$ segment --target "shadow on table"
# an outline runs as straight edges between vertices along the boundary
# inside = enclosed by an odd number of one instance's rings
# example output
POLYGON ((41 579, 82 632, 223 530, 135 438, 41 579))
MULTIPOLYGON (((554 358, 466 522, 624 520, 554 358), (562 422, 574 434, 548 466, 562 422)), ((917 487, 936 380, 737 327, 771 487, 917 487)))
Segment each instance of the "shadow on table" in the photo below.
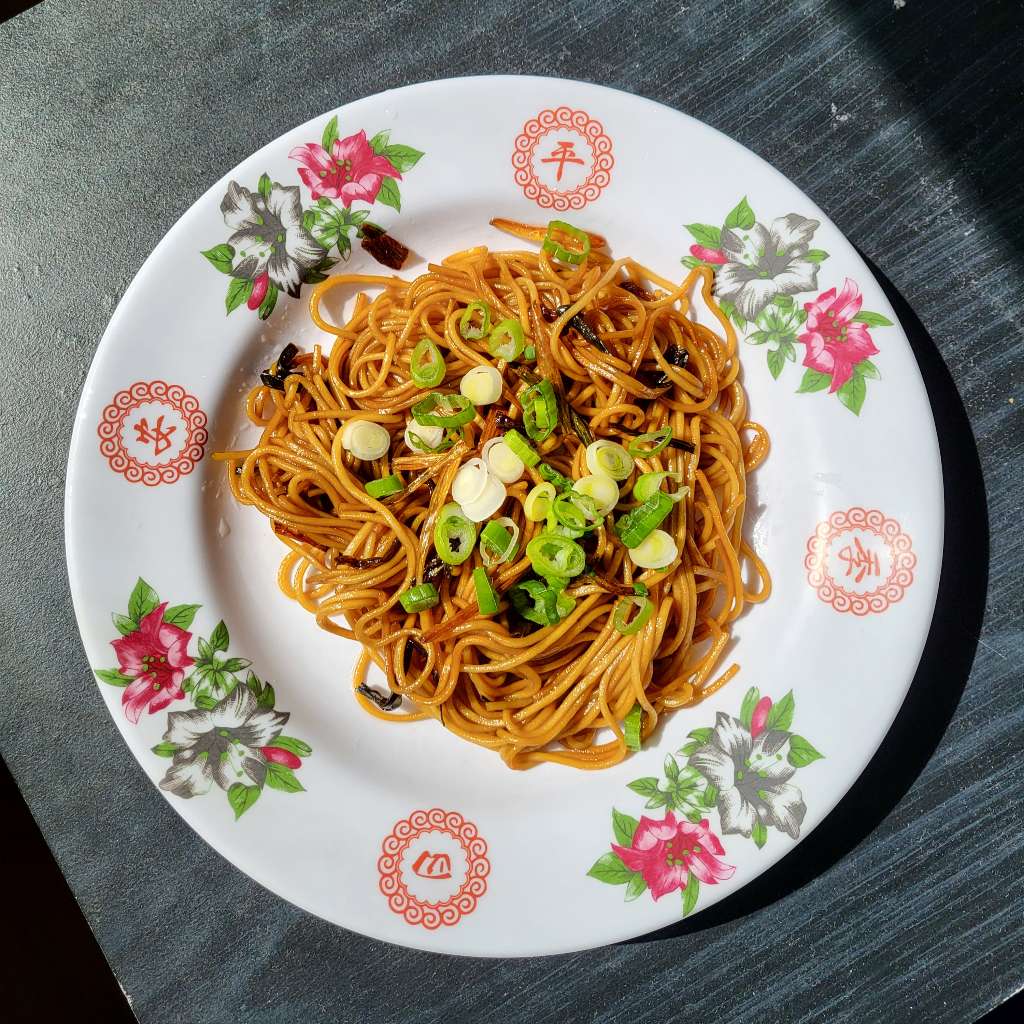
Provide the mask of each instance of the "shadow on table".
POLYGON ((896 806, 924 768, 942 738, 969 677, 981 628, 987 590, 989 540, 985 491, 980 462, 968 419, 955 385, 935 345, 911 307, 873 263, 861 254, 888 297, 909 339, 927 387, 938 434, 944 478, 945 534, 936 608, 921 660, 904 704, 878 752, 853 787, 826 819, 791 853, 752 883, 694 918, 629 941, 633 943, 673 938, 721 925, 765 908, 822 874, 859 845, 896 806))

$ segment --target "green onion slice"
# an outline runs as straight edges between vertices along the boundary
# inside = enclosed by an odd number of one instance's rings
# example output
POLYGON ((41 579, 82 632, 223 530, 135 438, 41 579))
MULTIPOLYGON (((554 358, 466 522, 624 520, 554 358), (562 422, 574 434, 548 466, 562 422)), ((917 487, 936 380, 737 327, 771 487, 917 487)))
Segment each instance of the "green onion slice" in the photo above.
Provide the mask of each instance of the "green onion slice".
POLYGON ((496 367, 487 364, 474 366, 464 375, 460 382, 460 392, 476 406, 492 404, 500 398, 503 386, 503 379, 496 367))
POLYGON ((516 429, 509 429, 503 436, 503 440, 512 452, 527 466, 535 466, 540 460, 540 456, 524 437, 516 429))
POLYGON ((493 329, 488 340, 488 351, 493 357, 510 362, 518 358, 525 348, 524 332, 519 320, 507 319, 498 323, 493 329))
POLYGON ((425 388, 435 387, 443 381, 446 371, 446 366, 440 350, 432 340, 425 338, 417 343, 412 352, 410 368, 412 380, 418 387, 425 388))
POLYGON ((399 601, 406 612, 419 612, 431 608, 438 604, 439 596, 435 586, 430 583, 424 583, 410 588, 400 596, 399 601))
POLYGON ((470 399, 462 395, 455 395, 432 392, 411 407, 411 412, 416 423, 422 426, 440 426, 449 429, 454 429, 469 423, 475 417, 475 410, 470 399))
POLYGON ((478 607, 481 614, 490 615, 497 613, 499 606, 499 597, 488 577, 486 570, 482 567, 478 567, 473 570, 472 576, 478 607))
POLYGON ((557 397, 550 381, 543 379, 536 384, 528 387, 519 395, 523 410, 524 429, 531 440, 542 441, 551 434, 558 422, 559 414, 557 397))
POLYGON ((472 301, 464 310, 460 321, 459 330, 463 340, 478 340, 484 337, 489 333, 491 325, 491 315, 490 310, 486 303, 479 301, 472 301), (477 313, 480 318, 479 322, 474 322, 474 317, 477 313))
POLYGON ((546 235, 542 243, 542 249, 558 260, 574 265, 578 265, 585 261, 589 255, 591 247, 590 237, 586 232, 566 222, 558 220, 551 220, 548 225, 546 235), (571 240, 578 242, 578 246, 567 248, 562 242, 571 240), (561 241, 555 236, 561 236, 561 241))
POLYGON ((531 540, 525 551, 534 569, 539 575, 571 578, 580 574, 585 569, 585 553, 582 547, 570 538, 545 532, 531 540))
POLYGON ((573 485, 573 491, 592 499, 600 516, 606 515, 614 509, 619 500, 619 489, 615 480, 603 474, 594 474, 578 479, 573 485))
POLYGON ((623 729, 626 746, 632 751, 639 751, 641 746, 642 709, 639 703, 636 703, 626 717, 623 723, 623 729))
POLYGON ((573 480, 563 475, 546 463, 540 463, 538 467, 538 471, 542 479, 550 483, 560 490, 569 490, 573 488, 574 482, 573 480))
POLYGON ((591 474, 598 475, 602 474, 620 482, 628 478, 634 469, 634 459, 621 444, 605 439, 597 439, 587 446, 586 453, 586 462, 591 474))
POLYGON ((615 531, 624 545, 631 549, 637 547, 668 517, 674 506, 672 499, 665 493, 658 491, 648 499, 631 511, 622 516, 615 524, 615 531))
POLYGON ((401 478, 394 474, 367 482, 365 486, 366 493, 372 498, 379 499, 401 492, 404 488, 401 478))
POLYGON ((633 635, 639 632, 649 620, 653 611, 653 603, 648 597, 631 596, 622 598, 616 606, 613 616, 613 626, 622 635, 633 635), (631 620, 629 617, 632 609, 637 609, 631 620))
POLYGON ((525 468, 523 460, 515 453, 503 437, 499 436, 491 439, 481 448, 483 460, 491 474, 506 484, 515 483, 522 475, 525 468))
POLYGON ((632 440, 626 447, 627 452, 635 458, 647 458, 657 454, 667 447, 673 436, 673 432, 670 427, 666 426, 655 431, 642 434, 632 440))
POLYGON ((575 606, 575 599, 565 593, 564 589, 551 581, 543 582, 539 580, 524 580, 511 589, 509 595, 512 605, 523 618, 543 626, 555 625, 569 614, 575 606))
POLYGON ((575 531, 585 532, 590 524, 590 518, 583 509, 573 499, 582 499, 583 495, 565 493, 556 497, 551 507, 551 514, 557 523, 575 531))
POLYGON ((533 487, 524 500, 524 514, 529 521, 538 522, 546 519, 557 492, 553 483, 549 482, 544 482, 533 487))
POLYGON ((640 568, 661 570, 669 566, 678 555, 678 547, 672 536, 665 531, 656 528, 642 541, 637 546, 629 548, 628 553, 631 560, 640 568))
MULTIPOLYGON (((632 492, 634 499, 641 503, 646 501, 659 491, 663 480, 670 479, 678 482, 682 479, 681 474, 670 471, 659 471, 640 475, 634 485, 632 492)), ((668 495, 675 501, 681 500, 688 492, 688 488, 681 488, 677 493, 668 495)))
POLYGON ((438 555, 445 564, 457 565, 467 560, 472 554, 476 539, 476 527, 462 512, 457 504, 451 503, 442 509, 434 526, 434 545, 438 555))
POLYGON ((479 548, 485 565, 489 567, 514 560, 517 552, 520 533, 520 527, 510 517, 501 517, 486 524, 480 534, 479 548))

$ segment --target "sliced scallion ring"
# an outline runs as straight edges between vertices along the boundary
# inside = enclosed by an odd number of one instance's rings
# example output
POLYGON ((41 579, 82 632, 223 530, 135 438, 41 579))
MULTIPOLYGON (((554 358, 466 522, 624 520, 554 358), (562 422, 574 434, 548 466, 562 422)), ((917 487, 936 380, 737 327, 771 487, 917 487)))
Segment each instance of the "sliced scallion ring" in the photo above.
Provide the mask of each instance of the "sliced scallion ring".
POLYGON ((590 520, 584 509, 577 504, 577 500, 589 500, 593 506, 593 499, 585 499, 585 496, 567 492, 556 497, 552 504, 550 514, 558 524, 569 528, 574 531, 585 531, 590 524, 590 520))
POLYGON ((470 340, 478 340, 484 337, 489 333, 491 324, 491 315, 490 310, 486 303, 479 301, 473 301, 467 305, 460 319, 459 331, 463 339, 470 340))
POLYGON ((406 612, 412 613, 426 610, 437 605, 439 596, 434 585, 430 583, 424 583, 410 588, 400 595, 399 601, 406 612))
POLYGON ((449 446, 445 444, 446 432, 445 428, 440 426, 421 426, 412 421, 405 428, 404 437, 406 444, 411 450, 427 454, 438 452, 449 446))
POLYGON ((520 533, 520 527, 509 516, 490 521, 481 531, 479 543, 480 553, 485 565, 489 567, 513 560, 517 552, 520 533))
POLYGON ((541 576, 570 578, 580 574, 585 567, 585 553, 582 547, 570 538, 545 532, 534 538, 527 546, 527 555, 535 571, 541 576))
POLYGON ((554 484, 546 481, 533 487, 526 497, 524 503, 524 514, 529 521, 538 522, 545 520, 557 493, 554 484))
POLYGON ((543 462, 538 465, 538 471, 543 480, 553 484, 557 489, 566 490, 573 489, 574 481, 558 472, 555 468, 543 462))
POLYGON ((496 437, 487 442, 482 448, 482 458, 488 469, 492 474, 504 483, 509 484, 519 480, 525 470, 524 464, 502 437, 496 437))
POLYGON ((668 516, 675 504, 667 494, 657 490, 651 497, 618 520, 615 525, 615 531, 622 543, 629 549, 637 548, 668 516))
POLYGON ((476 500, 483 494, 489 479, 489 474, 486 466, 482 459, 475 458, 469 460, 460 467, 453 480, 451 490, 452 497, 457 504, 463 506, 476 500))
POLYGON ((482 567, 476 567, 472 574, 476 599, 480 613, 484 615, 492 615, 497 613, 499 606, 499 597, 488 577, 486 570, 482 567))
POLYGON ((535 466, 540 460, 540 456, 536 451, 516 429, 510 429, 505 432, 504 441, 516 456, 527 466, 535 466))
POLYGON ((498 323, 493 329, 488 339, 488 350, 491 356, 510 362, 518 358, 525 348, 525 341, 523 328, 519 321, 511 319, 506 319, 498 323))
POLYGON ((475 412, 472 402, 463 395, 446 394, 434 391, 412 406, 411 410, 414 420, 421 426, 439 426, 449 429, 454 429, 463 426, 474 418, 475 412))
POLYGON ((613 616, 613 626, 622 635, 634 635, 640 631, 649 620, 653 611, 653 603, 648 597, 628 596, 621 599, 616 606, 613 616), (630 614, 635 608, 635 613, 630 620, 630 614))
MULTIPOLYGON (((670 471, 659 471, 640 475, 634 485, 632 495, 635 500, 642 503, 650 499, 654 493, 659 491, 664 480, 671 479, 677 482, 682 479, 681 474, 670 471)), ((678 492, 669 496, 678 501, 688 493, 688 488, 683 488, 678 492)))
POLYGON ((412 352, 410 364, 410 373, 413 381, 418 387, 425 388, 435 387, 443 381, 446 371, 446 367, 442 354, 434 342, 428 338, 424 338, 417 343, 412 352))
POLYGON ((553 220, 548 223, 547 233, 542 243, 542 249, 552 255, 554 258, 573 265, 578 265, 585 261, 591 251, 591 243, 589 235, 584 231, 566 222, 558 220, 553 220), (570 249, 561 243, 571 240, 579 244, 570 249))
POLYGON ((625 744, 631 751, 640 751, 642 744, 642 706, 637 702, 627 715, 623 722, 623 729, 625 744))
POLYGON ((367 462, 383 457, 389 450, 391 441, 389 432, 380 424, 366 419, 349 419, 342 432, 341 442, 343 447, 357 458, 367 462))
POLYGON ((482 493, 473 501, 462 505, 462 511, 472 522, 478 523, 490 518, 501 506, 508 495, 504 484, 494 476, 488 474, 487 483, 482 493))
POLYGON ((456 565, 466 561, 472 554, 476 539, 476 527, 463 513, 460 507, 455 503, 449 503, 440 512, 434 526, 434 546, 439 558, 448 565, 456 565))
POLYGON ((634 459, 621 444, 605 439, 597 439, 586 448, 586 463, 591 473, 597 475, 606 475, 617 481, 622 481, 628 478, 634 467, 634 459))
POLYGON ((598 513, 602 516, 606 515, 612 511, 618 503, 620 495, 616 481, 609 476, 602 474, 594 474, 583 477, 573 484, 573 490, 594 499, 598 513))
POLYGON ((401 492, 404 488, 401 478, 393 473, 379 479, 368 481, 365 485, 366 492, 369 496, 378 500, 392 495, 401 492))
POLYGON ((489 405, 497 401, 501 397, 503 382, 500 372, 495 367, 488 365, 478 365, 471 368, 463 377, 460 383, 460 392, 475 406, 489 405))
POLYGON ((543 379, 536 384, 528 387, 520 394, 520 400, 523 410, 523 423, 528 437, 535 441, 542 441, 551 434, 558 422, 558 401, 550 381, 543 379))
POLYGON ((630 441, 626 447, 629 454, 635 458, 647 458, 657 454, 667 447, 673 436, 673 432, 670 427, 666 426, 655 431, 642 434, 630 441))
POLYGON ((648 534, 639 544, 628 549, 629 557, 637 567, 647 569, 661 569, 671 564, 678 555, 678 548, 672 536, 663 530, 655 529, 648 534))

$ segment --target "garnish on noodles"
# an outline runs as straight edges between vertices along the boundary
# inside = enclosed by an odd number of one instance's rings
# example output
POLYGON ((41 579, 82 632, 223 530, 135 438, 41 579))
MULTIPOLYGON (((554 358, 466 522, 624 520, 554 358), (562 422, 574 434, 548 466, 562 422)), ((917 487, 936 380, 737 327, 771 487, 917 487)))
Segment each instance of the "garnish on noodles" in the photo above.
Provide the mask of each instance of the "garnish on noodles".
MULTIPOLYGON (((456 736, 492 749, 513 769, 548 761, 592 770, 616 764, 650 737, 660 715, 705 699, 738 671, 719 667, 736 617, 771 594, 768 571, 743 538, 747 477, 768 454, 765 428, 749 420, 733 329, 713 299, 711 270, 697 267, 681 282, 670 281, 630 258, 612 259, 603 237, 558 220, 545 227, 493 221, 539 248, 496 251, 480 246, 452 254, 412 280, 354 274, 333 276, 313 289, 310 316, 333 340, 329 352, 300 353, 290 344, 247 397, 247 415, 263 432, 252 449, 221 452, 235 499, 265 515, 287 549, 277 580, 285 593, 311 612, 320 628, 362 644, 351 685, 362 708, 381 721, 406 723, 433 718, 456 736), (357 291, 350 317, 337 327, 320 310, 326 294, 357 291), (698 298, 714 316, 714 330, 690 315, 698 298), (387 692, 368 684, 371 665, 385 676, 387 692)), ((382 234, 367 241, 398 266, 406 257, 382 234)))

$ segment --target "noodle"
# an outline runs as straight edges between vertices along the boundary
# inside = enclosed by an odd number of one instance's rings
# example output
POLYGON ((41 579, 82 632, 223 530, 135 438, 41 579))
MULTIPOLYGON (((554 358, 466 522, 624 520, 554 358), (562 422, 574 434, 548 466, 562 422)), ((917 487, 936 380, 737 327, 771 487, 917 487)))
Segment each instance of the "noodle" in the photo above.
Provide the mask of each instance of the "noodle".
MULTIPOLYGON (((742 539, 747 476, 767 455, 769 444, 765 428, 748 420, 732 327, 712 298, 710 269, 696 268, 681 284, 666 280, 635 262, 593 251, 577 266, 563 266, 544 251, 493 251, 479 247, 454 254, 409 283, 394 277, 339 274, 314 288, 311 318, 335 338, 329 352, 297 355, 277 389, 262 384, 249 393, 245 412, 263 432, 252 450, 222 452, 234 498, 261 511, 288 549, 277 577, 281 590, 313 614, 319 627, 363 645, 352 677, 357 700, 372 716, 391 723, 437 719, 450 733, 498 752, 512 769, 548 761, 590 770, 615 765, 628 754, 622 721, 639 705, 644 739, 654 730, 661 713, 697 703, 731 679, 738 666, 714 674, 730 642, 730 626, 747 606, 770 596, 768 570, 742 539), (588 547, 588 571, 568 587, 577 603, 561 621, 526 633, 506 598, 509 589, 531 573, 525 545, 545 527, 526 518, 522 503, 540 477, 533 467, 513 485, 501 510, 522 530, 517 557, 490 572, 502 605, 492 617, 479 613, 471 573, 481 562, 480 552, 434 577, 439 601, 433 608, 407 614, 398 599, 430 571, 435 524, 461 465, 498 433, 496 408, 522 426, 518 370, 489 356, 485 340, 465 340, 458 327, 467 304, 485 301, 497 319, 517 319, 536 352, 536 372, 556 385, 595 435, 627 443, 632 435, 666 427, 695 450, 671 446, 637 461, 636 472, 673 471, 689 490, 662 525, 677 543, 679 555, 665 570, 639 570, 611 530, 611 517, 597 524, 588 547), (443 390, 452 393, 473 365, 497 365, 504 386, 497 406, 480 406, 454 446, 437 454, 410 450, 403 439, 410 408, 426 394, 410 377, 411 350, 425 337, 439 347, 446 363, 443 390), (380 423, 391 436, 391 450, 371 463, 358 460, 341 444, 342 430, 353 417, 380 423), (636 582, 646 585, 654 613, 636 633, 626 636, 612 625, 615 606, 636 582), (360 292, 348 322, 336 327, 320 311, 326 294, 355 286, 374 289, 375 297, 360 292), (364 689, 371 664, 379 667, 404 710, 382 710, 364 689), (365 483, 395 473, 402 477, 402 493, 379 501, 367 494, 365 483), (714 332, 686 315, 697 286, 721 328, 714 332), (603 351, 569 328, 580 312, 603 342, 603 351), (666 359, 668 349, 685 350, 686 359, 666 359)), ((588 474, 584 445, 573 431, 560 428, 536 446, 544 462, 571 479, 588 474)), ((635 507, 626 485, 617 512, 635 507)))

